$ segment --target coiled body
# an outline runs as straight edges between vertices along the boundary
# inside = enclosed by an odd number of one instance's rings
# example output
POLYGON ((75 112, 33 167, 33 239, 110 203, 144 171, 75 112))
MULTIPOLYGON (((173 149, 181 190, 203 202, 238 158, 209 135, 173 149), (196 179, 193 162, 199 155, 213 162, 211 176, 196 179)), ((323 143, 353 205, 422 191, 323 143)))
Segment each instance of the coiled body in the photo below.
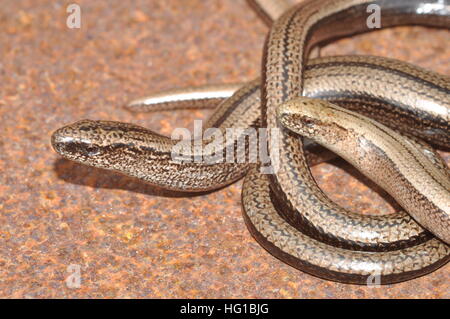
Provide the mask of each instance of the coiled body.
MULTIPOLYGON (((449 82, 447 78, 392 60, 361 58, 333 58, 319 62, 309 70, 303 61, 312 46, 354 33, 368 31, 365 22, 365 9, 369 1, 326 1, 320 2, 307 1, 287 12, 274 25, 267 41, 262 78, 262 99, 260 99, 259 81, 251 82, 218 107, 206 127, 231 128, 247 128, 265 126, 282 130, 280 154, 270 153, 270 163, 263 163, 277 168, 274 175, 264 176, 258 170, 260 165, 249 163, 196 162, 195 158, 226 152, 227 147, 208 153, 196 153, 190 140, 182 149, 181 158, 190 159, 190 163, 174 161, 172 155, 174 145, 179 143, 137 126, 117 122, 83 121, 61 128, 52 135, 52 144, 55 150, 65 157, 85 164, 118 171, 170 189, 189 191, 211 190, 228 184, 241 177, 251 170, 244 184, 243 196, 244 216, 251 232, 264 247, 287 263, 320 277, 352 283, 365 283, 368 277, 380 274, 382 283, 403 281, 433 270, 449 261, 449 249, 446 244, 434 238, 405 213, 399 213, 393 216, 365 217, 344 210, 329 200, 317 186, 309 171, 304 155, 302 143, 297 136, 284 129, 278 121, 277 109, 279 105, 303 94, 308 95, 308 72, 317 71, 322 74, 311 78, 311 97, 320 97, 349 108, 365 105, 364 112, 374 114, 387 125, 395 126, 440 145, 448 146, 449 82), (410 132, 410 124, 400 125, 399 114, 410 121, 418 121, 417 129, 410 132), (425 99, 431 103, 410 103, 425 99), (436 120, 422 121, 431 116, 436 120), (401 87, 397 90, 392 88, 397 84, 401 87)), ((448 6, 443 5, 440 9, 421 13, 422 1, 374 1, 383 9, 383 26, 415 23, 434 26, 450 26, 448 6)), ((446 166, 423 144, 420 151, 445 174, 446 166)), ((235 148, 239 137, 223 144, 235 148)), ((269 148, 278 142, 269 136, 269 148)), ((246 156, 253 158, 250 149, 246 156)))
POLYGON ((430 239, 420 244, 403 249, 380 253, 376 252, 353 251, 326 244, 307 235, 293 227, 280 216, 270 200, 269 182, 266 176, 260 174, 257 169, 252 169, 245 179, 243 188, 242 201, 245 211, 244 218, 249 230, 259 243, 274 255, 292 266, 325 279, 358 284, 364 284, 379 275, 381 284, 394 283, 410 279, 433 271, 449 261, 450 247, 436 238, 430 239))
POLYGON ((390 194, 422 225, 447 243, 450 243, 450 180, 447 168, 442 169, 433 164, 420 145, 414 141, 399 134, 379 123, 366 117, 339 107, 325 101, 306 98, 298 98, 281 105, 278 109, 278 121, 285 127, 303 136, 308 137, 334 151, 378 184, 390 194))

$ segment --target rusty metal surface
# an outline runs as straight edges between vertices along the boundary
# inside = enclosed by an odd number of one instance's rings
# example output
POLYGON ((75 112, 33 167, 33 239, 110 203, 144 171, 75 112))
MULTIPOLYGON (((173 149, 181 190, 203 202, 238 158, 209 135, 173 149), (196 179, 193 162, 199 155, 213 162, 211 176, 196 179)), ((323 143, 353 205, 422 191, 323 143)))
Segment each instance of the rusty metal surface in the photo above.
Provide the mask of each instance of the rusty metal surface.
MULTIPOLYGON (((49 141, 52 131, 64 124, 85 118, 118 120, 140 124, 168 135, 176 127, 192 128, 192 119, 206 119, 208 111, 192 111, 133 115, 120 108, 126 101, 163 89, 183 86, 249 80, 259 75, 262 46, 267 29, 242 0, 198 0, 76 1, 82 7, 82 27, 78 30, 65 27, 67 1, 3 0, 0 9, 0 242, 0 297, 37 298, 64 297, 121 297, 168 298, 177 297, 358 298, 449 298, 449 266, 416 280, 380 288, 340 284, 315 278, 290 267, 268 254, 248 233, 241 216, 240 197, 241 181, 215 193, 191 197, 165 192, 120 175, 79 165, 61 159, 52 151, 49 141), (67 287, 68 266, 72 264, 81 266, 81 286, 76 289, 67 287)), ((373 54, 398 58, 450 75, 450 33, 445 30, 434 30, 418 27, 402 27, 342 40, 323 49, 322 55, 351 54, 373 54)), ((325 191, 340 204, 369 213, 393 212, 392 204, 385 195, 344 163, 338 161, 313 168, 314 174, 325 191)))

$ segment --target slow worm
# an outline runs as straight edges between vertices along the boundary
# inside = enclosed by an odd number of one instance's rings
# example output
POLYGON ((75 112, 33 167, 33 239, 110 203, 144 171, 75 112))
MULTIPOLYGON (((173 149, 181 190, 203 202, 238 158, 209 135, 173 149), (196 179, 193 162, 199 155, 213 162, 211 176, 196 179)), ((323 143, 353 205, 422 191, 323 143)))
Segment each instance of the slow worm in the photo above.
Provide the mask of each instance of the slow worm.
MULTIPOLYGON (((64 157, 89 165, 118 171, 167 188, 195 191, 221 187, 241 177, 253 166, 245 181, 243 194, 244 216, 251 232, 264 247, 287 263, 321 277, 347 282, 364 283, 367 277, 379 273, 383 283, 405 280, 428 272, 447 262, 449 258, 449 249, 447 245, 429 236, 404 212, 396 216, 364 217, 343 210, 330 201, 316 185, 304 160, 301 142, 291 133, 284 130, 279 160, 280 170, 268 179, 255 170, 257 166, 246 163, 175 163, 170 154, 176 142, 138 126, 123 123, 85 120, 57 130, 52 137, 52 146, 64 157), (340 229, 324 218, 333 217, 348 228, 340 229), (275 210, 273 203, 285 200, 287 202, 275 210), (382 223, 391 218, 396 221, 392 224, 382 223), (295 220, 287 216, 301 216, 295 220), (385 253, 373 250, 390 250, 385 253)), ((363 19, 368 1, 328 1, 318 2, 306 1, 285 14, 273 27, 267 42, 263 78, 262 120, 267 122, 269 128, 278 128, 276 110, 278 105, 302 94, 306 94, 308 69, 303 67, 303 59, 311 46, 354 33, 367 31, 363 19)), ((393 75, 412 81, 413 86, 402 85, 402 89, 426 99, 434 99, 434 95, 423 94, 431 88, 440 93, 434 103, 448 111, 448 79, 434 75, 429 78, 426 71, 415 73, 416 68, 392 61, 379 68, 373 66, 377 61, 362 62, 365 58, 359 58, 350 68, 343 68, 344 61, 329 63, 317 62, 317 70, 331 68, 340 82, 355 83, 353 76, 357 78, 364 75, 357 69, 363 65, 386 81, 393 75)), ((259 82, 251 82, 218 107, 207 126, 223 128, 246 128, 260 125, 259 82)), ((440 10, 420 13, 421 1, 375 1, 382 9, 384 26, 415 23, 436 26, 449 26, 448 6, 443 6, 440 10)), ((385 91, 377 87, 378 99, 368 100, 369 94, 336 85, 330 92, 321 87, 317 88, 317 95, 344 106, 367 103, 372 112, 376 112, 370 105, 384 105, 387 109, 405 110, 411 96, 389 88, 385 91)), ((448 114, 437 113, 438 129, 445 133, 448 128, 448 114)), ((190 151, 183 155, 188 159, 195 155, 190 151)), ((322 79, 326 78, 332 71, 324 71, 322 79)), ((278 158, 272 157, 272 164, 278 162, 278 158)), ((428 136, 419 128, 420 136, 428 136)), ((441 161, 431 155, 430 160, 441 161)), ((441 170, 446 168, 440 164, 436 164, 441 170)), ((321 85, 328 81, 318 81, 321 85)))
POLYGON ((447 171, 437 168, 424 153, 422 147, 413 141, 381 124, 357 113, 349 111, 325 101, 301 97, 282 104, 277 111, 278 122, 284 127, 302 136, 310 138, 321 145, 333 151, 346 160, 385 190, 415 218, 422 225, 447 243, 450 243, 450 179, 447 171))

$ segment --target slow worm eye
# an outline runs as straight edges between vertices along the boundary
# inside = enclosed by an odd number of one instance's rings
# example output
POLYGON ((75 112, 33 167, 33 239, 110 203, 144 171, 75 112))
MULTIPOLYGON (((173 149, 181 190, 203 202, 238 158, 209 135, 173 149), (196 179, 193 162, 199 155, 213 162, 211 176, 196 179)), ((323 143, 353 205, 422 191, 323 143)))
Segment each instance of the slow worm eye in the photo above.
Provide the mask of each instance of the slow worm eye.
POLYGON ((94 146, 88 146, 83 150, 85 150, 85 154, 89 156, 94 156, 99 154, 100 153, 100 149, 98 147, 94 146))
POLYGON ((314 121, 310 118, 305 118, 304 117, 303 122, 306 127, 312 128, 314 125, 314 121))

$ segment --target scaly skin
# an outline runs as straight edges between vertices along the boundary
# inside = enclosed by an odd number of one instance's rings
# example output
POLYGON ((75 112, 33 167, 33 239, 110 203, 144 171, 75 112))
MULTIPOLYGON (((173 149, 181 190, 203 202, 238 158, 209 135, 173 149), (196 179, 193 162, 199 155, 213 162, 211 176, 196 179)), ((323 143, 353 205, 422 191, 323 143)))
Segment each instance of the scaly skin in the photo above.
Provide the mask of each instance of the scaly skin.
POLYGON ((418 221, 424 228, 431 229, 434 234, 449 244, 450 240, 450 180, 447 173, 438 168, 428 159, 419 145, 379 123, 357 113, 349 111, 322 100, 300 97, 282 104, 277 111, 279 122, 286 128, 302 136, 307 137, 338 154, 352 164, 361 172, 371 179, 384 189, 418 221))
MULTIPOLYGON (((128 124, 93 121, 82 121, 68 126, 55 132, 53 143, 55 149, 65 157, 89 165, 118 171, 164 188, 185 191, 207 191, 224 186, 244 176, 252 164, 246 163, 179 163, 172 160, 171 153, 174 147, 179 141, 158 135, 147 129, 128 124), (89 147, 97 150, 98 154, 87 156, 89 147)), ((416 107, 406 107, 412 96, 428 103, 424 105, 440 105, 450 107, 449 95, 441 94, 435 87, 444 85, 444 78, 434 73, 397 61, 383 58, 367 57, 339 57, 314 60, 307 66, 304 94, 313 97, 324 97, 337 104, 354 106, 355 101, 366 106, 360 111, 370 114, 391 114, 392 110, 404 109, 416 123, 421 123, 422 118, 417 116, 426 114, 426 118, 434 117, 439 124, 439 117, 433 114, 433 109, 418 112, 416 107), (389 100, 374 105, 364 102, 375 98, 380 101, 389 100), (364 80, 365 90, 361 90, 359 83, 364 80), (402 93, 392 95, 389 90, 402 93), (384 98, 383 94, 388 94, 390 98, 384 98), (426 94, 430 91, 436 94, 426 94)), ((337 246, 357 250, 390 250, 397 249, 421 242, 430 238, 430 234, 426 232, 404 211, 384 216, 364 216, 341 209, 335 205, 325 209, 319 209, 320 206, 310 205, 305 207, 305 214, 299 215, 293 210, 285 218, 298 228, 308 232, 314 237, 337 246)), ((259 79, 248 84, 217 108, 208 121, 204 128, 217 127, 223 131, 227 128, 247 128, 260 125, 260 100, 259 79)), ((422 149, 433 157, 435 165, 445 166, 437 155, 424 145, 422 149)), ((191 149, 192 141, 182 143, 185 150, 183 158, 192 158, 191 149)), ((273 197, 279 208, 284 207, 284 201, 273 197)), ((219 152, 226 154, 227 143, 219 152)), ((172 102, 172 107, 176 107, 178 103, 172 102)), ((209 141, 202 141, 204 147, 209 141)), ((143 109, 148 110, 148 106, 144 105, 143 109)), ((286 214, 291 210, 283 209, 286 214)))
POLYGON ((294 228, 282 218, 274 207, 269 194, 269 182, 266 175, 260 174, 257 168, 252 168, 244 180, 242 199, 245 221, 249 230, 258 242, 267 250, 278 258, 294 267, 311 274, 329 280, 358 284, 374 283, 376 276, 379 276, 380 284, 388 284, 408 280, 428 273, 440 267, 450 260, 450 247, 444 243, 434 238, 413 246, 399 250, 387 252, 371 252, 353 251, 332 246, 312 238, 294 228))
MULTIPOLYGON (((377 218, 366 218, 368 223, 334 205, 317 187, 309 172, 304 155, 301 142, 289 132, 283 131, 280 161, 280 169, 270 181, 271 194, 256 185, 244 187, 245 218, 250 230, 264 247, 288 263, 321 277, 346 282, 363 283, 369 274, 374 275, 380 269, 383 283, 402 281, 428 272, 448 262, 448 246, 436 239, 432 239, 415 224, 410 224, 401 218, 398 224, 381 224, 377 218), (342 232, 338 229, 325 229, 330 222, 325 220, 324 216, 343 216, 355 233, 342 232), (299 210, 301 200, 305 208, 313 208, 310 220, 318 216, 318 222, 312 228, 305 220, 305 211, 299 210), (261 220, 252 218, 261 208, 273 218, 279 216, 275 224, 265 218, 261 220), (364 234, 373 225, 378 226, 369 230, 377 232, 375 238, 366 238, 364 234), (292 211, 301 215, 298 222, 289 220, 292 211), (306 233, 291 232, 292 224, 306 233), (390 236, 402 226, 404 231, 390 236), (277 212, 272 205, 281 202, 277 212), (385 252, 368 252, 372 250, 393 250, 385 252)), ((150 131, 133 125, 114 122, 82 121, 56 131, 52 137, 52 143, 56 151, 65 157, 85 164, 114 170, 174 189, 195 191, 220 187, 237 179, 236 170, 242 175, 249 169, 249 165, 196 163, 184 165, 171 162, 168 151, 173 146, 165 138, 150 131)), ((261 121, 270 128, 277 128, 276 107, 281 103, 301 95, 304 91, 304 81, 306 74, 304 60, 312 46, 354 33, 367 31, 365 25, 365 6, 373 1, 342 0, 338 1, 325 0, 321 2, 306 1, 282 16, 275 24, 268 39, 264 60, 261 121)), ((249 115, 259 108, 259 103, 246 101, 256 99, 257 83, 253 82, 236 93, 229 102, 221 105, 211 119, 209 125, 217 124, 223 128, 237 127, 237 121, 247 127, 261 124, 259 116, 249 115), (236 110, 249 117, 237 116, 236 110)), ((449 27, 448 7, 436 12, 420 14, 419 1, 374 1, 383 7, 383 26, 415 23, 436 26, 449 27)), ((336 103, 358 106, 364 103, 370 105, 368 109, 376 113, 376 106, 381 105, 402 115, 408 103, 398 102, 404 93, 388 89, 384 94, 391 94, 399 100, 394 103, 388 98, 373 99, 357 90, 339 94, 328 92, 323 96, 336 103)), ((437 129, 422 135, 427 137, 443 133, 448 125, 448 114, 428 112, 443 121, 438 122, 437 129)), ((391 62, 390 75, 381 79, 388 81, 391 76, 408 73, 409 67, 402 67, 401 63, 391 62), (392 72, 397 66, 401 72, 392 72)), ((444 103, 448 103, 448 79, 432 88, 442 93, 444 103)), ((418 90, 414 87, 407 88, 411 93, 420 95, 427 90, 418 90)), ((272 165, 278 164, 276 156, 271 152, 272 165)), ((431 156, 440 168, 444 167, 438 158, 431 156)), ((249 178, 258 182, 261 178, 252 173, 249 178)), ((364 77, 362 73, 357 73, 356 78, 364 77)), ((337 72, 334 77, 346 76, 337 72)), ((186 156, 191 157, 193 152, 187 152, 186 156)), ((346 65, 345 72, 353 66, 346 65)), ((422 119, 424 113, 416 112, 422 119)), ((423 105, 414 104, 419 110, 423 105)), ((435 85, 427 80, 423 83, 435 85)), ((395 119, 390 123, 399 124, 395 119)), ((338 91, 343 89, 336 85, 338 91)))

